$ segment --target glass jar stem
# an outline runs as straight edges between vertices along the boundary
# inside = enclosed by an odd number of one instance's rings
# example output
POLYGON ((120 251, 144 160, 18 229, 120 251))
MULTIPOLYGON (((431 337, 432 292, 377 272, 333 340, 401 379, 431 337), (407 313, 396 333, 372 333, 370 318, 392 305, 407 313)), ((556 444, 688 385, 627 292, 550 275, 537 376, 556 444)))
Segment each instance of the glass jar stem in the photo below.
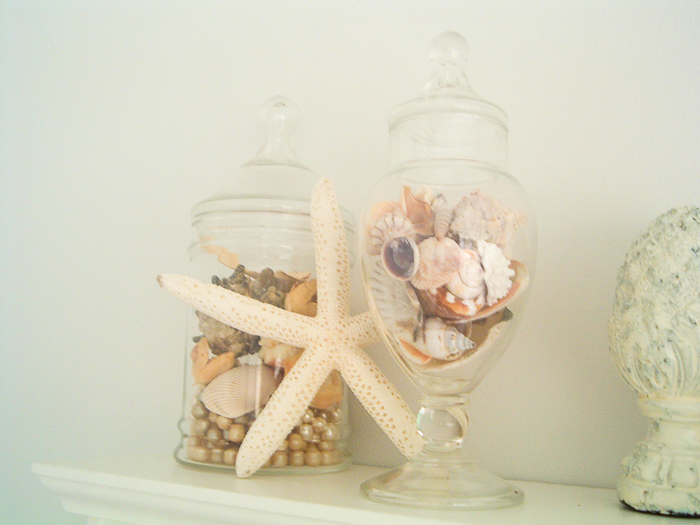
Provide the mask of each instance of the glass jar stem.
POLYGON ((468 419, 466 409, 469 397, 465 395, 454 395, 452 396, 424 396, 421 403, 421 408, 418 413, 418 429, 425 441, 424 453, 454 453, 460 451, 468 428, 468 419))

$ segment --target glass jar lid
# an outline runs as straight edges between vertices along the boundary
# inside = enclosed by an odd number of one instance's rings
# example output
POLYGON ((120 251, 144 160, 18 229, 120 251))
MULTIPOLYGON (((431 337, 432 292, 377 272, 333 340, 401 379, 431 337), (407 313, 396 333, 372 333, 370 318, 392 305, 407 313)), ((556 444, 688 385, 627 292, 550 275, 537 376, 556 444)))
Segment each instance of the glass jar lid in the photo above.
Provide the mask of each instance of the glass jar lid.
POLYGON ((436 159, 454 159, 474 161, 505 169, 507 153, 507 115, 501 108, 478 95, 469 82, 466 71, 468 44, 462 36, 455 32, 445 32, 434 39, 429 51, 434 73, 420 96, 399 105, 390 112, 388 121, 391 138, 392 162, 394 166, 409 162, 436 159))
MULTIPOLYGON (((215 194, 195 205, 192 211, 193 225, 215 219, 234 218, 248 224, 272 226, 278 219, 288 227, 310 229, 310 200, 312 191, 319 177, 299 161, 291 145, 291 138, 297 127, 301 113, 296 103, 284 96, 276 96, 266 101, 262 106, 261 115, 264 131, 264 138, 261 148, 251 160, 234 170, 215 194)), ((347 227, 352 224, 352 217, 347 211, 341 210, 347 227)))
POLYGON ((401 104, 392 110, 389 116, 389 128, 407 119, 415 118, 425 114, 449 112, 450 113, 467 113, 491 119, 507 129, 507 115, 501 108, 478 95, 469 82, 467 75, 467 67, 468 43, 459 33, 449 31, 441 34, 433 40, 430 51, 430 57, 433 68, 433 76, 424 87, 424 92, 421 96, 401 104))

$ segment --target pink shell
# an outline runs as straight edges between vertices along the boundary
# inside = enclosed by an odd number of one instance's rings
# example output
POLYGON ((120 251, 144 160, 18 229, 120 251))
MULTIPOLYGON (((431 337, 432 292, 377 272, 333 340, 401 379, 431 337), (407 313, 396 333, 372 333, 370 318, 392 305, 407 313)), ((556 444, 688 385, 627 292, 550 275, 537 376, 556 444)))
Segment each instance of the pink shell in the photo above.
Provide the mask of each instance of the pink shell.
POLYGON ((459 270, 461 258, 461 250, 455 241, 446 237, 439 240, 435 237, 429 237, 418 244, 419 262, 415 275, 411 279, 411 285, 420 290, 437 288, 449 282, 454 275, 459 270))

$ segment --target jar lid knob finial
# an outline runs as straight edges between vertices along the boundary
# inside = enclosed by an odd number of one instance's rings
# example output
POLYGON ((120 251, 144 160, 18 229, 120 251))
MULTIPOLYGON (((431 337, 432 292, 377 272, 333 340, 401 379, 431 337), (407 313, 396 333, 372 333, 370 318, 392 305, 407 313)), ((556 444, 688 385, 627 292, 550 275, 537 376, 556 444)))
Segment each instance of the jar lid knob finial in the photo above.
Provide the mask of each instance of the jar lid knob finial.
POLYGON ((430 50, 430 57, 433 68, 433 76, 425 87, 426 92, 447 88, 469 91, 473 91, 466 74, 467 57, 469 49, 466 39, 456 32, 448 31, 439 35, 433 40, 430 50))
POLYGON ((291 138, 297 128, 301 113, 299 108, 295 102, 285 96, 276 96, 266 100, 261 109, 261 118, 263 123, 265 136, 263 144, 257 154, 248 164, 284 164, 303 167, 291 146, 291 138))

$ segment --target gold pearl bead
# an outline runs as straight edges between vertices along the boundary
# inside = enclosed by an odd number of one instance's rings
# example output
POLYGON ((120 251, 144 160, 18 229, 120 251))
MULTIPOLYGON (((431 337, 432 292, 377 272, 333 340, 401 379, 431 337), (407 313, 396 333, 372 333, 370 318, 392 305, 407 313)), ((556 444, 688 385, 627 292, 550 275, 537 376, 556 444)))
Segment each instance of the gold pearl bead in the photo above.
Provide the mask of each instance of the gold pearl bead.
POLYGON ((282 467, 287 466, 288 462, 288 453, 281 451, 276 451, 271 458, 271 465, 274 467, 282 467))
POLYGON ((208 462, 210 458, 210 450, 203 446, 194 446, 192 447, 188 447, 188 457, 192 460, 198 462, 208 462))
POLYGON ((304 465, 305 459, 305 453, 300 450, 295 450, 291 452, 290 451, 288 459, 290 465, 295 466, 300 466, 304 465))
POLYGON ((244 425, 237 423, 238 424, 233 424, 229 427, 228 431, 228 440, 233 442, 238 443, 242 442, 245 436, 245 429, 244 425))
POLYGON ((305 448, 306 444, 300 435, 296 433, 291 433, 288 438, 288 445, 289 449, 293 451, 297 451, 301 450, 305 448))
POLYGON ((235 463, 237 455, 238 450, 235 448, 229 448, 223 451, 223 462, 227 465, 233 466, 235 463))
POLYGON ((321 417, 316 417, 312 423, 314 431, 318 432, 322 432, 327 428, 328 424, 327 420, 325 418, 321 417))

